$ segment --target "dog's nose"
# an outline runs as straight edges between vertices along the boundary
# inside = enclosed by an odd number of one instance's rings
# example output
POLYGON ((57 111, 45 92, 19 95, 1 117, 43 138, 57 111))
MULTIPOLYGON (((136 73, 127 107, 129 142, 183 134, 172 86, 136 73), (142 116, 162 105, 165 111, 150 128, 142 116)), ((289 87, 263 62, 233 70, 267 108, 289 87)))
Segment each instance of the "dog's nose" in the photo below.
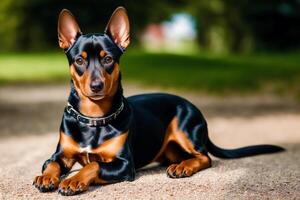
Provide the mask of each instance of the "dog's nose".
POLYGON ((101 91, 103 88, 103 83, 101 81, 95 80, 97 81, 92 81, 90 85, 90 87, 93 93, 94 91, 95 93, 101 91))

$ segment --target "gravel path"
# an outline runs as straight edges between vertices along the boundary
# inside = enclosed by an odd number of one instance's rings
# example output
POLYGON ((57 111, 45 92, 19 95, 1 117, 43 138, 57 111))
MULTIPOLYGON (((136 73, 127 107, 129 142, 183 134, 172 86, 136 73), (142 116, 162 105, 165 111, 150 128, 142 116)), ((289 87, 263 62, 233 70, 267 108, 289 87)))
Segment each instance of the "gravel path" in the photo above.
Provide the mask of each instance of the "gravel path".
MULTIPOLYGON (((265 155, 233 160, 224 160, 213 158, 213 167, 203 171, 189 178, 179 179, 166 178, 165 169, 161 167, 149 167, 138 172, 136 181, 119 183, 100 187, 91 187, 89 191, 76 197, 68 197, 68 199, 203 199, 300 199, 300 113, 299 104, 288 98, 280 98, 267 95, 252 97, 232 97, 224 99, 220 97, 210 97, 201 95, 185 93, 185 96, 197 105, 207 117, 211 139, 220 146, 230 148, 251 144, 269 143, 283 145, 288 151, 279 154, 265 155)), ((66 199, 56 193, 40 193, 31 185, 33 177, 39 174, 42 164, 53 152, 57 143, 58 136, 57 131, 62 111, 66 101, 67 86, 42 86, 36 87, 22 86, 7 86, 0 88, 0 152, 2 152, 0 160, 0 199, 66 199)), ((126 95, 150 91, 156 91, 156 89, 145 89, 135 85, 129 84, 125 86, 126 95)))

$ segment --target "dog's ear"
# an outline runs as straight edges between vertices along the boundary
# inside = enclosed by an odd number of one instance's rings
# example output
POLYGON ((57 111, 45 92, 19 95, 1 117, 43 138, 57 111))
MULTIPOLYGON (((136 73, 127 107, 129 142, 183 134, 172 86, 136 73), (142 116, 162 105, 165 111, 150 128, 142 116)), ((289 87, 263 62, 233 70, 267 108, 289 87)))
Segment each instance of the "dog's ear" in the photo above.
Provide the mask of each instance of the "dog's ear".
POLYGON ((78 24, 77 23, 74 16, 72 14, 69 10, 65 9, 63 9, 60 13, 58 21, 58 36, 59 44, 60 48, 64 49, 68 49, 75 41, 78 36, 82 34, 78 24))
POLYGON ((120 47, 124 49, 126 49, 130 42, 130 38, 129 33, 130 30, 129 21, 126 9, 123 7, 118 7, 113 13, 106 27, 105 32, 105 33, 109 35, 114 42, 120 47))

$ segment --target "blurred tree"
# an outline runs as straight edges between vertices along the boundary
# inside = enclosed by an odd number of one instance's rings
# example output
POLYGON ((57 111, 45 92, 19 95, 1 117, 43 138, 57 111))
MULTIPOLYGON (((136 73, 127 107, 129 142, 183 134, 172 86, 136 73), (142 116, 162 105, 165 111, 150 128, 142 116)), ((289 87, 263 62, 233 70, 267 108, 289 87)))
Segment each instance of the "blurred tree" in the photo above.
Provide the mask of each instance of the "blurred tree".
POLYGON ((17 42, 16 42, 19 35, 16 30, 17 28, 20 24, 21 23, 19 19, 21 18, 20 13, 20 8, 23 4, 22 0, 20 1, 15 2, 14 0, 1 0, 0 5, 0 26, 1 24, 0 33, 0 50, 10 50, 17 49, 17 42))
POLYGON ((219 52, 246 52, 255 49, 265 49, 284 50, 300 48, 300 0, 268 0, 264 1, 256 0, 212 0, 208 1, 202 0, 162 0, 158 1, 146 0, 141 1, 127 0, 84 0, 20 0, 16 1, 12 0, 1 0, 0 5, 0 51, 9 50, 41 50, 57 48, 57 37, 56 28, 58 15, 61 9, 66 8, 72 11, 78 20, 83 32, 102 32, 113 10, 118 6, 125 6, 128 10, 131 23, 131 27, 132 39, 137 39, 139 35, 147 24, 151 22, 159 22, 166 19, 172 14, 178 11, 186 11, 191 13, 195 18, 197 22, 198 38, 199 45, 204 48, 219 52))
POLYGON ((260 49, 286 50, 300 48, 300 0, 269 0, 267 1, 253 0, 248 2, 242 14, 242 16, 245 20, 252 32, 254 38, 256 42, 256 47, 260 49))
POLYGON ((279 50, 283 50, 295 48, 300 48, 300 0, 291 0, 287 1, 283 0, 270 0, 266 1, 254 0, 242 0, 238 1, 234 0, 212 0, 208 1, 200 0, 190 0, 187 8, 197 20, 198 38, 199 44, 204 48, 222 52, 226 51, 241 52, 250 51, 256 48, 279 50))
MULTIPOLYGON (((103 32, 110 16, 116 7, 123 6, 128 10, 131 23, 132 33, 139 34, 145 25, 150 22, 158 22, 168 17, 174 10, 174 8, 180 6, 183 0, 165 0, 157 1, 145 0, 141 1, 125 0, 104 0, 100 1, 96 0, 72 0, 41 0, 20 0, 20 9, 14 13, 18 13, 14 19, 18 23, 12 27, 13 23, 7 21, 4 27, 8 33, 16 36, 15 40, 11 35, 10 41, 16 41, 13 45, 15 49, 32 50, 45 50, 45 47, 50 48, 56 47, 57 41, 57 20, 59 12, 64 8, 69 9, 76 17, 83 32, 103 32)), ((3 17, 11 17, 10 7, 3 3, 3 1, 9 2, 9 6, 13 1, 11 0, 1 0, 0 6, 0 11, 4 9, 6 14, 0 16, 3 17)), ((0 42, 6 40, 0 38, 0 42)), ((133 34, 132 39, 136 38, 133 34)))

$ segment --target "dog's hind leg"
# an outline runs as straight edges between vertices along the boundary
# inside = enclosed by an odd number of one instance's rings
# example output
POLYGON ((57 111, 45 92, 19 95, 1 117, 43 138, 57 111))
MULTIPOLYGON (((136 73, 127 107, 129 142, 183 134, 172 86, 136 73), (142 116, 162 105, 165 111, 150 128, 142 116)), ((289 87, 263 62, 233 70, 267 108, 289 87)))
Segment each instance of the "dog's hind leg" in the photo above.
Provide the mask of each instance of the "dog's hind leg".
POLYGON ((168 127, 166 136, 163 147, 160 152, 160 155, 165 157, 171 164, 167 169, 167 175, 172 178, 179 178, 186 177, 190 176, 199 171, 203 169, 209 168, 211 165, 211 160, 205 152, 201 152, 197 151, 192 141, 188 137, 185 132, 180 130, 178 124, 178 119, 175 117, 171 122, 168 127))
POLYGON ((167 175, 172 178, 179 178, 188 177, 199 171, 203 169, 209 168, 211 165, 211 161, 209 157, 208 156, 201 153, 197 154, 199 155, 192 155, 195 157, 189 159, 183 160, 179 163, 175 163, 170 165, 167 169, 167 175))

